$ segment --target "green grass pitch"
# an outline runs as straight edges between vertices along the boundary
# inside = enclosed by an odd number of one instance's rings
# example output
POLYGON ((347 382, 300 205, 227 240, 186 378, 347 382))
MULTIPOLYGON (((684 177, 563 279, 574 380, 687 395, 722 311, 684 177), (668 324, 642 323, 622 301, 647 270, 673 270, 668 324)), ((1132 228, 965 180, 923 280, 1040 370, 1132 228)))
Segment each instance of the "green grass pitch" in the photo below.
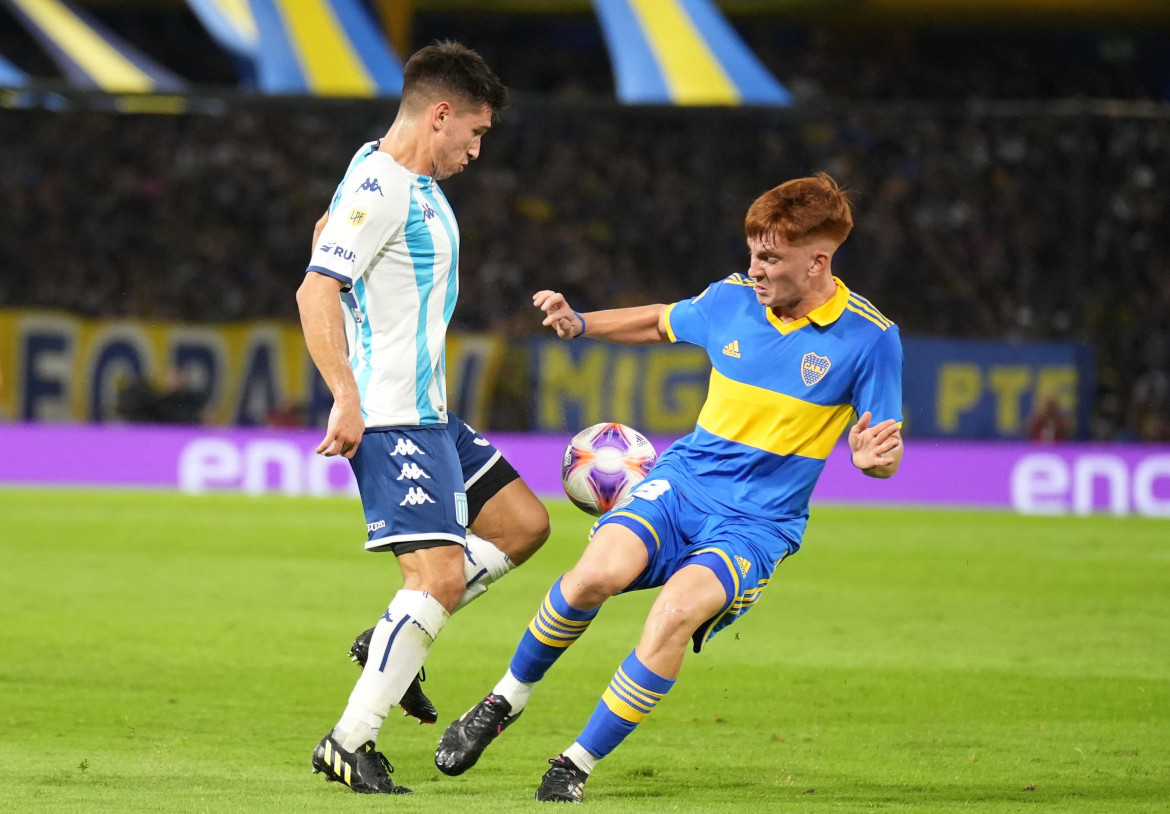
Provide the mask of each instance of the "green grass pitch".
MULTIPOLYGON (((19 812, 309 812, 330 811, 507 812, 538 807, 531 797, 548 759, 574 739, 616 666, 635 644, 651 595, 616 597, 538 689, 526 714, 464 777, 446 779, 431 763, 440 728, 490 690, 550 582, 575 560, 591 520, 564 502, 551 505, 555 534, 541 553, 449 623, 432 652, 426 689, 440 709, 440 727, 422 727, 392 712, 380 743, 414 796, 378 799, 356 795, 309 774, 310 751, 339 715, 358 672, 344 656, 352 636, 375 620, 399 584, 392 557, 362 553, 363 523, 357 501, 0 490, 0 810, 19 812)), ((703 656, 688 656, 678 685, 625 744, 599 767, 586 788, 586 806, 597 812, 713 811, 846 812, 1152 812, 1170 809, 1170 523, 1116 518, 1021 518, 1007 514, 815 508, 803 552, 784 564, 752 613, 714 639, 703 656)))

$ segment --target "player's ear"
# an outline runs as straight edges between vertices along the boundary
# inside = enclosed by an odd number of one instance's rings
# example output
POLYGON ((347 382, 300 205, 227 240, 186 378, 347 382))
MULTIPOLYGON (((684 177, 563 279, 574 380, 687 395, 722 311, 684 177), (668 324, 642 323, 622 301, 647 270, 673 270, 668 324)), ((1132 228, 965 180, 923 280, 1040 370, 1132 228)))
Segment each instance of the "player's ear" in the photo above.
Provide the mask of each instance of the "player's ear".
POLYGON ((453 114, 451 105, 445 101, 440 101, 432 109, 432 126, 436 131, 441 130, 446 126, 447 119, 453 114))
POLYGON ((810 257, 809 270, 809 275, 814 276, 821 273, 828 267, 830 259, 830 254, 822 249, 815 249, 810 257))

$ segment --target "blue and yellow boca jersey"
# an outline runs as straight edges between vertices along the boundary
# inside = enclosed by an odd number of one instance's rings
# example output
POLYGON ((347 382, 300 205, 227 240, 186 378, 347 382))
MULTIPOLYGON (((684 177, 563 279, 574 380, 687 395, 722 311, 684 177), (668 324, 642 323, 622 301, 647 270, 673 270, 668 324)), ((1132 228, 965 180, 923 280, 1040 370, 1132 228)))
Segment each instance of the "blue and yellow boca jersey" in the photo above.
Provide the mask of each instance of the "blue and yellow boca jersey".
POLYGON ((697 297, 668 306, 666 324, 670 341, 690 343, 705 348, 713 365, 707 398, 693 432, 670 447, 659 462, 675 476, 696 483, 687 496, 705 510, 736 513, 777 522, 794 545, 798 545, 807 521, 809 499, 831 449, 859 414, 870 410, 873 424, 891 418, 901 422, 903 359, 898 327, 836 278, 835 297, 800 320, 785 324, 770 310, 758 304, 751 278, 740 273, 713 284, 697 297))

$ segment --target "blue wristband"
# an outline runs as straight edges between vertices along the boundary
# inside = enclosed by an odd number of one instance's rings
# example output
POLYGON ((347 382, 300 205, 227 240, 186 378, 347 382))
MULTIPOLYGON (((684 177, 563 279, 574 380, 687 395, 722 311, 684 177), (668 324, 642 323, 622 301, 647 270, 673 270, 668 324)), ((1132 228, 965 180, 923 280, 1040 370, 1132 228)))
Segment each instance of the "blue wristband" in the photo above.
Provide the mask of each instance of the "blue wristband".
POLYGON ((577 338, 581 336, 585 333, 586 328, 586 324, 584 318, 580 313, 575 310, 573 310, 574 315, 581 321, 582 327, 580 332, 572 338, 577 338))

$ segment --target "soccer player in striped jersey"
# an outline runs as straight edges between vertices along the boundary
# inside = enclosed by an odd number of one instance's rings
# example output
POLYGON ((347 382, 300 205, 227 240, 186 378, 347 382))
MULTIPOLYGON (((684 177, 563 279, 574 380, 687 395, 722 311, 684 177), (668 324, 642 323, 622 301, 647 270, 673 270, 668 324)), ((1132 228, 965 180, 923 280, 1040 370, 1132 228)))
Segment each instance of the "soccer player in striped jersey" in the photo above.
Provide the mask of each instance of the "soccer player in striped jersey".
POLYGON ((556 291, 538 291, 533 301, 562 340, 584 336, 626 344, 686 342, 706 349, 713 367, 706 401, 693 432, 669 447, 633 494, 600 519, 579 562, 553 585, 517 647, 507 672, 487 697, 449 727, 440 741, 435 763, 447 774, 459 774, 474 764, 488 744, 521 714, 535 685, 567 647, 585 632, 604 601, 618 592, 661 587, 637 645, 618 668, 579 737, 552 761, 536 793, 537 800, 580 802, 587 777, 675 685, 688 643, 699 653, 711 636, 751 609, 781 561, 798 550, 807 521, 809 497, 831 450, 856 415, 847 437, 853 464, 871 478, 889 478, 902 460, 901 417, 902 352, 897 326, 832 274, 831 257, 852 229, 851 203, 832 178, 825 173, 784 183, 757 198, 744 221, 751 262, 747 274, 734 274, 686 301, 579 314, 556 291))
POLYGON ((528 488, 480 435, 448 414, 444 354, 446 334, 458 294, 459 231, 456 219, 437 182, 460 172, 479 155, 482 138, 507 100, 507 91, 476 52, 450 41, 423 48, 406 62, 400 108, 385 137, 362 148, 352 160, 315 238, 311 261, 297 295, 307 348, 335 400, 318 454, 349 457, 356 477, 367 522, 367 550, 393 552, 401 569, 404 583, 373 630, 363 671, 336 726, 318 744, 311 759, 314 770, 361 793, 409 793, 392 781, 390 763, 375 747, 386 715, 411 687, 434 640, 453 611, 514 564, 506 552, 466 531, 482 507, 468 502, 490 498, 496 520, 510 515, 532 531, 530 549, 547 537, 548 514, 528 488), (472 558, 483 573, 470 585, 465 573, 472 558))

